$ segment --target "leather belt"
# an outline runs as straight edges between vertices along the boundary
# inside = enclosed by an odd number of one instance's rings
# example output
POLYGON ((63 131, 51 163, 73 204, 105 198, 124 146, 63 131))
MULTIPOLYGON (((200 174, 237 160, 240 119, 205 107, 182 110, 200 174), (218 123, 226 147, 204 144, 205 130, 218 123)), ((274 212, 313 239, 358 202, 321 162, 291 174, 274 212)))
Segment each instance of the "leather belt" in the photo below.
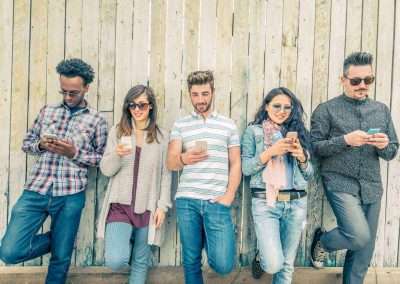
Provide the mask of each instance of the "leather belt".
MULTIPOLYGON (((277 201, 289 201, 301 198, 307 195, 308 194, 304 191, 290 191, 286 192, 282 191, 280 192, 279 192, 277 197, 277 201)), ((266 199, 266 193, 265 191, 261 192, 253 191, 252 193, 252 197, 257 198, 266 199)))

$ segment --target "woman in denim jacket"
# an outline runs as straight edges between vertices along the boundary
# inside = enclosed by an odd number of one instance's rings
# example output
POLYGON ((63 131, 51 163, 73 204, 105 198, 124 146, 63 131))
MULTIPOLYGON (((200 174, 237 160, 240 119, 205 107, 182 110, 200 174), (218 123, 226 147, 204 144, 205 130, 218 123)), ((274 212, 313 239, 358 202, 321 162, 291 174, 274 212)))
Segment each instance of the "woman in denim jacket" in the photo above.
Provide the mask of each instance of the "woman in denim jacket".
POLYGON ((309 139, 309 134, 304 125, 303 118, 304 112, 300 102, 291 91, 283 87, 271 90, 264 99, 253 121, 247 128, 242 137, 242 170, 245 176, 250 176, 250 186, 252 193, 252 211, 258 246, 258 250, 252 264, 252 273, 254 278, 260 278, 264 271, 273 275, 273 284, 291 283, 297 249, 300 241, 302 231, 306 223, 307 207, 307 200, 306 195, 307 181, 313 176, 313 169, 309 159, 310 144, 309 139))

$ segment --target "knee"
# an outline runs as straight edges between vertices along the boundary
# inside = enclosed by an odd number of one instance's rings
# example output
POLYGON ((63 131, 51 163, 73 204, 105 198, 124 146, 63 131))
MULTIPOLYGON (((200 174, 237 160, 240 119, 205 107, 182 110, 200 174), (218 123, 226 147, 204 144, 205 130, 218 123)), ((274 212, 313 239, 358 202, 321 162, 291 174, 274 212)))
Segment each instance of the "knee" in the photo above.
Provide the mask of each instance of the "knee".
POLYGON ((128 260, 116 255, 114 256, 106 256, 105 259, 105 264, 106 266, 114 271, 119 271, 129 266, 129 264, 128 260))
POLYGON ((359 233, 349 239, 350 243, 349 249, 354 251, 362 249, 371 241, 371 236, 369 232, 370 231, 364 231, 363 233, 359 233))
POLYGON ((277 262, 279 261, 268 263, 267 265, 265 262, 261 261, 261 267, 266 273, 270 274, 274 274, 282 270, 283 266, 283 262, 277 262))
POLYGON ((6 246, 4 245, 0 247, 0 258, 4 263, 9 264, 15 264, 19 263, 20 256, 18 254, 18 250, 12 249, 15 247, 11 246, 6 246))
POLYGON ((217 263, 209 263, 210 267, 217 273, 222 276, 229 274, 233 269, 234 267, 234 260, 224 260, 226 261, 221 261, 217 263))

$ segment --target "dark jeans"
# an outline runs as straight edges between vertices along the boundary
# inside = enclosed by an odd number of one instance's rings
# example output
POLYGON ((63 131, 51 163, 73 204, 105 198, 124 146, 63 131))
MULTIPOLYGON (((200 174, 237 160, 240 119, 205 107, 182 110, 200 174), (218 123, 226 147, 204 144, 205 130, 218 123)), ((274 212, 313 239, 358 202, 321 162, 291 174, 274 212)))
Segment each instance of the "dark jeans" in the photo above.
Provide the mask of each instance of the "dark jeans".
POLYGON ((47 253, 51 252, 51 256, 47 274, 46 283, 60 284, 65 283, 69 268, 75 240, 79 225, 81 213, 85 202, 85 196, 84 192, 72 195, 56 197, 48 195, 44 195, 31 191, 25 190, 13 208, 10 221, 0 247, 0 257, 6 264, 14 264, 26 261, 43 255, 47 253), (43 234, 37 234, 45 220, 50 215, 51 217, 51 231, 43 234))
POLYGON ((235 241, 234 226, 232 221, 230 208, 219 203, 203 200, 184 198, 177 198, 176 202, 177 218, 182 248, 184 275, 186 284, 202 284, 203 282, 201 267, 202 253, 203 246, 206 250, 209 264, 212 269, 219 274, 225 275, 231 272, 234 268, 236 251, 235 246, 235 241))
POLYGON ((334 251, 343 249, 347 249, 343 271, 343 284, 362 284, 373 254, 375 243, 380 207, 380 201, 369 204, 362 204, 360 198, 344 192, 337 192, 326 190, 326 195, 336 217, 338 226, 334 229, 322 235, 321 239, 321 243, 324 248, 329 251, 334 251))

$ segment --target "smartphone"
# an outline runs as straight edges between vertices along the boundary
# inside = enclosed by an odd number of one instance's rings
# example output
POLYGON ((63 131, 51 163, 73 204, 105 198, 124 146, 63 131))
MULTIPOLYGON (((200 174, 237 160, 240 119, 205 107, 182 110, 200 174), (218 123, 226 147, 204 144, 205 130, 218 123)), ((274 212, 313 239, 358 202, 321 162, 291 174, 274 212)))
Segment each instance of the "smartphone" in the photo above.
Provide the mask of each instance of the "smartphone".
POLYGON ((130 150, 132 149, 131 136, 122 136, 120 140, 120 144, 124 146, 125 149, 130 150))
POLYGON ((58 140, 58 138, 56 134, 48 133, 47 133, 43 135, 43 137, 46 141, 44 142, 48 142, 51 143, 57 140, 58 140))
POLYGON ((291 143, 293 143, 298 137, 298 133, 295 131, 289 131, 288 133, 287 131, 286 138, 290 138, 291 139, 291 143))
POLYGON ((207 150, 208 146, 207 141, 197 141, 195 142, 195 146, 199 151, 203 152, 207 152, 207 150))
POLYGON ((381 129, 379 128, 370 128, 369 130, 368 128, 367 134, 372 135, 376 134, 381 132, 381 129))

